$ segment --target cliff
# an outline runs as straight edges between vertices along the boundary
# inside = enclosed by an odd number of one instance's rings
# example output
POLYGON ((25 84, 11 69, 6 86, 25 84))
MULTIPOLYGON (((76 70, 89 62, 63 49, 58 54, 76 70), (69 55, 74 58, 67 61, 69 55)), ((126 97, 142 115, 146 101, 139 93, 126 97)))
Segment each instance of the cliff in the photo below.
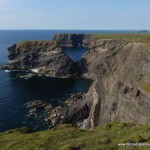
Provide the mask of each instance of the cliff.
POLYGON ((60 46, 73 47, 79 47, 83 46, 87 47, 90 42, 91 38, 91 36, 87 34, 88 35, 84 34, 56 34, 53 36, 53 40, 57 41, 58 42, 60 46))
POLYGON ((22 69, 31 69, 36 68, 40 69, 41 72, 48 74, 55 77, 69 76, 73 73, 72 71, 73 63, 71 59, 66 55, 58 45, 58 43, 54 41, 27 41, 19 43, 16 45, 11 46, 13 47, 8 48, 9 54, 9 65, 14 67, 11 68, 22 69))
POLYGON ((149 118, 150 110, 150 49, 149 45, 141 43, 129 43, 125 41, 119 40, 93 40, 89 51, 81 60, 79 63, 81 70, 81 74, 85 77, 92 78, 94 81, 89 91, 81 102, 70 107, 67 115, 75 120, 82 121, 81 127, 89 129, 97 126, 103 124, 110 122, 132 122, 139 123, 143 124, 150 123, 150 116, 149 118), (85 120, 81 117, 75 117, 83 113, 83 115, 86 110, 82 111, 85 106, 85 104, 89 111, 88 117, 85 120))
MULTIPOLYGON (((79 127, 86 129, 92 128, 97 126, 103 124, 110 122, 132 122, 145 124, 150 122, 150 77, 150 47, 148 44, 127 42, 123 40, 95 39, 90 39, 89 46, 89 50, 79 62, 75 64, 63 52, 59 46, 62 44, 68 45, 68 38, 67 41, 60 41, 58 45, 57 42, 27 42, 18 44, 13 46, 9 49, 9 53, 10 65, 15 66, 19 68, 34 68, 41 67, 45 69, 43 73, 48 73, 52 76, 59 77, 64 76, 66 77, 74 73, 78 74, 79 72, 82 77, 93 79, 93 83, 90 88, 87 94, 78 98, 76 102, 69 106, 61 108, 58 113, 54 119, 53 117, 54 125, 64 123, 71 123, 79 127)), ((57 36, 59 40, 61 36, 57 36)), ((69 46, 73 46, 72 42, 69 46)))

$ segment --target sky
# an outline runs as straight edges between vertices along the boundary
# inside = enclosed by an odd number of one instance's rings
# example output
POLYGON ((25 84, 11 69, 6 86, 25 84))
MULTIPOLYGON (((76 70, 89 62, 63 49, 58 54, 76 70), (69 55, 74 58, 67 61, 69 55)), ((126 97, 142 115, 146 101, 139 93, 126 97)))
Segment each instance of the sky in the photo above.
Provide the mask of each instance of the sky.
POLYGON ((150 0, 0 0, 0 30, 7 29, 65 29, 98 30, 150 30, 150 0))

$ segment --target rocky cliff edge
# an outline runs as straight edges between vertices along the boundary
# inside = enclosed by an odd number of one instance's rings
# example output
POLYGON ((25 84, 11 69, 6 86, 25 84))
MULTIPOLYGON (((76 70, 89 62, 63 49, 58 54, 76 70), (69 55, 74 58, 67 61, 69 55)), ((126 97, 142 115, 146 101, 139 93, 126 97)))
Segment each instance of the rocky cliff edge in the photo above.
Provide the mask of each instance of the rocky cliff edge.
POLYGON ((53 39, 54 40, 58 42, 60 46, 71 47, 88 47, 90 43, 91 39, 92 38, 90 34, 54 34, 53 39))
POLYGON ((16 45, 16 44, 11 47, 8 49, 9 53, 9 62, 10 68, 21 69, 32 69, 37 68, 42 73, 47 74, 53 77, 67 77, 73 74, 73 62, 61 49, 56 41, 24 41, 26 42, 21 42, 16 45))
POLYGON ((132 122, 139 123, 143 124, 150 123, 150 77, 150 46, 145 44, 139 43, 129 43, 125 41, 119 40, 92 40, 89 52, 79 61, 79 65, 81 69, 81 73, 84 77, 88 78, 92 78, 94 81, 84 99, 80 102, 70 107, 67 113, 69 119, 74 117, 74 120, 80 120, 80 126, 87 129, 95 127, 99 125, 104 124, 110 122, 132 122), (85 114, 88 113, 87 118, 83 119, 79 114, 85 114), (86 105, 87 111, 84 110, 86 105), (82 109, 82 113, 80 112, 82 109))

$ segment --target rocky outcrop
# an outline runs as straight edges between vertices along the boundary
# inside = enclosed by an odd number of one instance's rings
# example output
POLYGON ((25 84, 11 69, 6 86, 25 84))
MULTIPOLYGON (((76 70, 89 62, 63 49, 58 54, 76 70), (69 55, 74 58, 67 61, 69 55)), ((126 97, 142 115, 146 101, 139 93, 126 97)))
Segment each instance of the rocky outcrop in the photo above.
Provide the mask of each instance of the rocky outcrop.
MULTIPOLYGON (((49 128, 51 128, 59 124, 66 123, 71 123, 76 126, 80 127, 79 124, 81 121, 82 119, 82 121, 86 118, 88 117, 89 113, 89 109, 87 105, 86 104, 78 109, 78 111, 72 112, 74 110, 69 108, 71 108, 70 106, 74 106, 77 105, 78 107, 78 103, 79 103, 85 98, 85 94, 79 93, 74 95, 64 102, 68 105, 60 106, 53 107, 52 104, 45 103, 45 102, 40 100, 36 100, 30 101, 25 104, 24 104, 28 110, 28 112, 27 116, 30 117, 35 116, 36 118, 41 111, 45 111, 46 113, 47 114, 45 119, 44 119, 46 123, 49 122, 50 124, 49 128), (71 115, 70 113, 71 111, 71 115)), ((75 107, 71 107, 73 108, 75 107)))
POLYGON ((87 34, 88 35, 84 34, 56 34, 53 36, 53 40, 57 41, 58 42, 60 46, 73 47, 82 47, 80 46, 88 47, 90 43, 91 37, 91 36, 87 34))
POLYGON ((72 75, 74 70, 72 70, 73 65, 73 61, 66 55, 58 45, 58 43, 54 41, 30 41, 28 42, 22 42, 16 45, 14 45, 8 49, 9 53, 9 66, 13 66, 13 68, 22 69, 29 69, 38 68, 41 73, 47 74, 54 77, 66 77, 72 75))
POLYGON ((14 70, 17 69, 13 66, 9 65, 2 65, 4 66, 0 66, 0 70, 14 70))
MULTIPOLYGON (((86 123, 84 128, 91 128, 105 123, 112 122, 127 122, 146 123, 150 123, 150 116, 149 118, 150 110, 150 63, 150 46, 140 43, 128 43, 124 41, 116 40, 95 40, 91 43, 91 47, 89 51, 80 62, 81 69, 83 76, 93 78, 94 82, 91 87, 84 101, 88 104, 90 111, 88 118, 84 122, 86 123)), ((77 105, 81 106, 82 102, 77 105)))

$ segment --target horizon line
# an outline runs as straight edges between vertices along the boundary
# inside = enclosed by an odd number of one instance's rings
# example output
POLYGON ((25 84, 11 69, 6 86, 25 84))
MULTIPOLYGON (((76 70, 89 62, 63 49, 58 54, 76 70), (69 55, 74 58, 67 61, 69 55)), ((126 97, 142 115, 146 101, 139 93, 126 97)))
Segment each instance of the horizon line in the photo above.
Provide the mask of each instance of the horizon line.
POLYGON ((0 29, 1 30, 74 30, 74 31, 78 30, 79 32, 79 30, 92 31, 144 31, 142 30, 146 31, 150 31, 150 29, 0 29))

